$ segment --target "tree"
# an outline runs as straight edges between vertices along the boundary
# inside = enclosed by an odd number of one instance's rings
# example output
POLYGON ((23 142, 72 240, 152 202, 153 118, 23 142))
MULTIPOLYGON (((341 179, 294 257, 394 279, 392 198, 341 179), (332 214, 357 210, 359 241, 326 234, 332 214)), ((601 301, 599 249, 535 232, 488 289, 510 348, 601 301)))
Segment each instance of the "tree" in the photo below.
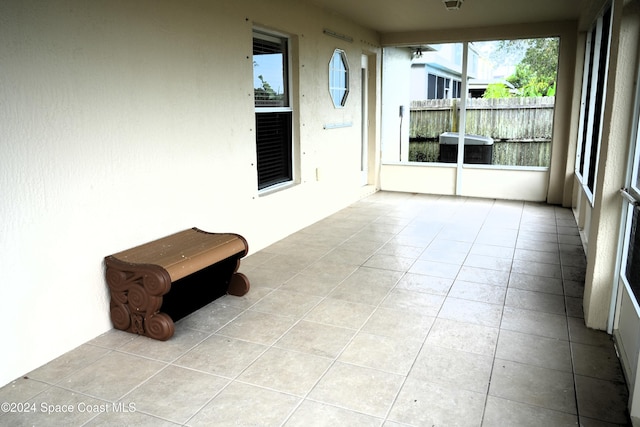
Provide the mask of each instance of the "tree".
POLYGON ((509 90, 505 84, 501 83, 492 83, 487 86, 487 88, 483 94, 483 98, 507 98, 511 96, 509 90))
POLYGON ((509 50, 526 48, 525 54, 521 61, 517 64, 515 72, 506 79, 517 89, 520 96, 534 97, 537 96, 551 96, 555 94, 555 86, 557 75, 557 70, 559 46, 559 38, 538 38, 540 39, 517 40, 501 41, 501 49, 509 49, 509 50))

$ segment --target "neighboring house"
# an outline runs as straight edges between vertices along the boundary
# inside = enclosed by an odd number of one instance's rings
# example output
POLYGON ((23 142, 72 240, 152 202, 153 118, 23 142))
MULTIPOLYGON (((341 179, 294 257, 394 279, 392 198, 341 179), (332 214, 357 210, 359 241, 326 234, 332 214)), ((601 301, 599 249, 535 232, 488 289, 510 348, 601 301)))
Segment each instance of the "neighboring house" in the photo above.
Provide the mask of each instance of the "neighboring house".
MULTIPOLYGON (((458 43, 431 45, 410 49, 414 57, 411 63, 411 100, 460 98, 462 91, 462 77, 463 45, 458 43)), ((469 79, 478 75, 479 55, 474 49, 470 49, 468 72, 469 79)))
MULTIPOLYGON (((635 168, 626 173, 636 147, 638 46, 640 13, 637 1, 576 0, 571 2, 515 0, 508 9, 484 0, 467 0, 459 11, 447 12, 440 1, 411 3, 412 9, 384 0, 362 2, 271 0, 174 1, 170 0, 89 1, 77 0, 6 0, 0 3, 0 195, 0 266, 2 274, 0 320, 4 326, 0 379, 2 385, 111 328, 102 257, 188 227, 241 233, 255 252, 377 190, 535 201, 574 207, 588 256, 585 281, 584 308, 586 326, 616 333, 631 390, 635 390, 640 338, 640 319, 635 291, 618 272, 626 263, 625 238, 635 241, 630 227, 635 212, 618 193, 625 186, 635 195, 635 168), (560 36, 560 51, 551 162, 548 168, 496 168, 481 166, 407 163, 408 121, 402 113, 411 100, 411 46, 498 39, 560 36), (268 87, 254 85, 255 57, 270 54, 277 56, 282 86, 263 75, 268 87)), ((459 67, 428 69, 424 64, 424 82, 450 81, 449 92, 436 90, 434 96, 454 96, 459 67)), ((633 395, 630 414, 637 417, 640 413, 633 395)), ((472 54, 467 77, 474 77, 472 54)))

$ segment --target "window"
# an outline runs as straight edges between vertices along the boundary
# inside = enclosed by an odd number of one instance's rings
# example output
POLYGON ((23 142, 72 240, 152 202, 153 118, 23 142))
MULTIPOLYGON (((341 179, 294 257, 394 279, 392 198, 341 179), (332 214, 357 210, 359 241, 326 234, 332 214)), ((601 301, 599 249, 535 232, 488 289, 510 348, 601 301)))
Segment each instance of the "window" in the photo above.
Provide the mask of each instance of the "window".
POLYGON ((588 34, 585 52, 585 59, 578 139, 578 147, 576 155, 576 173, 589 199, 593 200, 601 140, 607 74, 609 50, 609 37, 612 15, 610 6, 599 18, 588 34))
POLYGON ((462 82, 439 76, 428 72, 427 79, 427 99, 446 99, 460 97, 461 83, 462 82))
POLYGON ((349 90, 349 71, 344 50, 336 49, 333 54, 329 64, 329 91, 335 107, 343 107, 346 103, 349 90))
POLYGON ((288 38, 254 31, 253 38, 253 59, 256 138, 258 189, 260 190, 293 180, 292 155, 292 111, 289 95, 288 72, 289 68, 288 49, 288 38))
POLYGON ((459 142, 461 138, 464 152, 463 163, 522 168, 533 167, 549 167, 552 140, 559 37, 485 41, 468 43, 467 57, 468 61, 467 73, 463 75, 463 63, 464 43, 429 45, 429 50, 413 62, 426 65, 426 99, 413 99, 410 108, 408 162, 457 163, 459 142), (510 76, 503 80, 494 79, 497 70, 503 71, 509 69, 510 76), (466 78, 469 83, 466 94, 462 92, 462 83, 466 78), (480 98, 469 97, 476 91, 481 92, 480 98), (465 133, 464 139, 458 136, 465 133))

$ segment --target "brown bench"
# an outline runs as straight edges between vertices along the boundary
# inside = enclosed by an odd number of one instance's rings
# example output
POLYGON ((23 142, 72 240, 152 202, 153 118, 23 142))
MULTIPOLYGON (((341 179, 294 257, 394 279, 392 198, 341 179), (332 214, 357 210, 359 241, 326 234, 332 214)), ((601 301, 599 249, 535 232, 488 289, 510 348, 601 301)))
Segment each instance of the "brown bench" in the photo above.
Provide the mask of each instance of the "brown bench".
POLYGON ((174 322, 200 308, 226 293, 237 296, 245 295, 250 287, 248 278, 238 271, 240 259, 248 253, 248 243, 242 236, 235 234, 211 233, 193 228, 105 257, 106 279, 111 294, 110 311, 111 319, 115 328, 161 340, 168 340, 175 332, 174 322))

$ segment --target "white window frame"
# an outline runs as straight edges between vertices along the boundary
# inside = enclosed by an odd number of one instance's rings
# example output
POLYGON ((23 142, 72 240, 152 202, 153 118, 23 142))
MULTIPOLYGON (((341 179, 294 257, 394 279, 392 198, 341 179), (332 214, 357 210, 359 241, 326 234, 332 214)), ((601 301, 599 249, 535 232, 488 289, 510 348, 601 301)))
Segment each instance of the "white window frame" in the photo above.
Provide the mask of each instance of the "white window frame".
MULTIPOLYGON (((254 106, 255 115, 273 113, 289 113, 291 116, 291 122, 289 148, 289 163, 290 175, 289 179, 260 188, 260 182, 257 183, 258 193, 261 196, 290 186, 296 183, 296 175, 297 171, 296 166, 296 154, 294 126, 295 121, 294 116, 292 93, 292 59, 291 54, 292 50, 291 43, 291 37, 281 33, 256 27, 252 29, 252 40, 256 38, 262 38, 267 41, 273 39, 286 40, 286 69, 284 70, 287 87, 285 91, 286 101, 284 106, 254 106)), ((256 157, 256 175, 258 175, 258 163, 256 157)), ((256 128, 256 145, 258 136, 256 128)))
POLYGON ((611 42, 611 34, 613 15, 613 4, 611 4, 610 19, 608 23, 604 22, 604 17, 610 7, 605 8, 600 14, 595 24, 587 34, 582 86, 581 105, 579 120, 578 139, 576 154, 575 173, 589 202, 593 206, 595 198, 596 185, 595 180, 597 176, 603 130, 604 108, 607 98, 607 87, 611 42), (602 33, 605 25, 609 26, 609 35, 607 41, 605 67, 603 78, 602 97, 599 117, 595 117, 596 104, 598 85, 598 77, 600 70, 600 57, 602 49, 602 33), (594 172, 595 176, 590 177, 590 167, 594 142, 597 144, 594 172), (593 134, 595 120, 599 120, 598 135, 593 134), (593 191, 588 185, 591 178, 593 179, 593 191), (591 87, 586 87, 589 83, 589 72, 591 72, 591 87), (593 58, 591 58, 592 39, 593 37, 593 58), (587 92, 589 95, 589 105, 586 105, 587 92), (583 170, 579 169, 582 162, 583 170), (581 157, 584 150, 584 159, 581 157), (595 38, 592 36, 595 30, 595 38))
POLYGON ((341 49, 335 49, 332 54, 329 64, 329 93, 335 108, 343 108, 346 104, 349 93, 349 89, 350 69, 345 51, 341 49), (344 66, 344 71, 342 67, 336 67, 335 62, 338 58, 344 66), (344 73, 344 80, 341 85, 341 80, 336 77, 344 73), (338 100, 337 98, 338 93, 342 95, 338 100))

